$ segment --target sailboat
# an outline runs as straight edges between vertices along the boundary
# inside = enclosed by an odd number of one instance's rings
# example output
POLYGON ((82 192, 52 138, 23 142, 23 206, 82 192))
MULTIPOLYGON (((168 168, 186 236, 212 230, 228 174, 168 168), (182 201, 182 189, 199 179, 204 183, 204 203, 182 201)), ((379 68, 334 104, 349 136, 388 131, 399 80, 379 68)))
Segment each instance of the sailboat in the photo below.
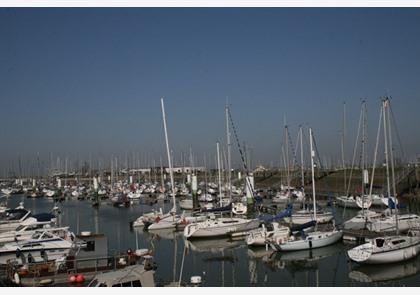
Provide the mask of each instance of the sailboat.
POLYGON ((175 193, 176 195, 175 189, 173 173, 172 163, 168 137, 166 122, 166 118, 163 98, 161 98, 161 104, 163 121, 164 127, 166 147, 168 160, 168 164, 170 172, 171 190, 173 202, 173 206, 171 210, 167 213, 162 216, 155 219, 153 224, 148 227, 148 230, 165 229, 173 228, 174 229, 176 228, 177 224, 181 219, 181 217, 176 215, 176 202, 175 193))
MULTIPOLYGON (((319 208, 314 216, 314 209, 316 206, 312 208, 307 207, 302 210, 298 210, 292 213, 291 216, 285 217, 285 221, 297 225, 303 225, 315 220, 318 224, 322 223, 326 223, 330 222, 333 218, 333 214, 331 212, 327 212, 320 209, 319 208)), ((302 195, 301 199, 303 202, 305 195, 304 188, 305 182, 304 182, 303 159, 303 130, 300 126, 299 138, 300 137, 301 162, 301 175, 302 195)), ((290 193, 290 185, 288 185, 289 191, 290 193)), ((287 128, 286 131, 287 133, 287 128)), ((287 135, 286 138, 287 140, 287 135)))
MULTIPOLYGON (((395 223, 396 235, 380 237, 375 238, 366 243, 349 250, 347 253, 350 259, 358 263, 375 264, 401 262, 412 258, 418 255, 420 250, 420 231, 410 230, 406 236, 399 234, 399 220, 403 220, 398 215, 398 208, 396 205, 395 210, 395 216, 386 217, 385 220, 393 220, 395 223)), ((389 164, 388 153, 388 144, 389 146, 391 167, 392 171, 393 189, 394 197, 396 197, 396 192, 394 172, 394 163, 392 143, 391 130, 389 122, 390 104, 389 98, 385 98, 382 102, 375 154, 373 167, 375 167, 376 157, 381 124, 383 118, 384 136, 384 147, 386 166, 387 184, 388 196, 390 196, 389 164)), ((417 220, 414 216, 405 214, 408 218, 405 220, 417 220)), ((371 224, 382 224, 383 220, 372 222, 371 224)), ((372 190, 372 184, 371 182, 370 193, 372 190)))
MULTIPOLYGON (((187 225, 184 229, 184 238, 212 237, 225 236, 231 234, 231 233, 248 231, 259 227, 260 223, 259 219, 248 219, 233 217, 221 217, 217 218, 213 217, 203 222, 200 222, 187 225)), ((232 203, 231 168, 231 157, 230 153, 231 145, 230 141, 229 118, 229 109, 227 105, 225 109, 226 121, 226 133, 227 137, 228 159, 228 191, 230 203, 232 203)), ((246 185, 249 185, 248 181, 246 185)))
MULTIPOLYGON (((271 243, 270 245, 275 249, 279 251, 291 251, 311 249, 323 247, 333 244, 337 242, 341 239, 343 234, 341 230, 334 229, 331 231, 316 231, 309 233, 306 235, 302 234, 301 238, 296 238, 292 235, 287 241, 280 243, 271 243)), ((312 129, 309 129, 310 137, 311 159, 312 180, 313 200, 313 221, 317 221, 316 198, 315 188, 314 165, 314 161, 315 153, 313 149, 313 142, 312 129)))

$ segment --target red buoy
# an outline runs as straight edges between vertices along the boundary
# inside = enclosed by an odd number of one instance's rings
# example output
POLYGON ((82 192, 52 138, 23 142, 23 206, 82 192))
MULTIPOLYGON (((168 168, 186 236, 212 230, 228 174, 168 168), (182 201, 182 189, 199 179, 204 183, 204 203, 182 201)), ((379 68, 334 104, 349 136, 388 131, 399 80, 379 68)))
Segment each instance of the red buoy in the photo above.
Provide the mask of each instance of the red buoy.
POLYGON ((85 281, 85 277, 81 274, 80 274, 76 276, 76 282, 79 283, 83 283, 85 281))

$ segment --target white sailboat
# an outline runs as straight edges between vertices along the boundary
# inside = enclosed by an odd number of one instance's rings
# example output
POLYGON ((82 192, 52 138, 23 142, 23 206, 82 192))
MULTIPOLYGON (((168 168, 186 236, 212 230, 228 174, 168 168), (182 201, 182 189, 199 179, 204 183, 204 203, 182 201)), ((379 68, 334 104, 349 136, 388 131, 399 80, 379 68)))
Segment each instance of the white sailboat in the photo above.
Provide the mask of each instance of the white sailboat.
POLYGON ((370 242, 363 244, 348 251, 347 253, 350 259, 358 263, 373 264, 393 263, 407 260, 417 256, 420 252, 420 237, 418 232, 413 232, 406 236, 400 236, 402 235, 380 237, 372 239, 370 242))
MULTIPOLYGON (((331 231, 318 231, 312 232, 300 238, 296 238, 292 236, 286 241, 279 243, 272 242, 270 244, 272 248, 278 251, 293 251, 311 249, 327 246, 333 244, 337 242, 341 239, 343 234, 341 230, 339 230, 335 229, 331 231)), ((316 199, 315 185, 314 170, 314 161, 315 153, 313 149, 313 145, 312 130, 309 128, 310 136, 311 160, 312 179, 313 199, 313 212, 314 216, 313 220, 317 220, 316 199)))
MULTIPOLYGON (((398 215, 398 207, 395 205, 395 215, 386 220, 393 220, 395 224, 396 235, 392 236, 378 237, 371 240, 367 243, 363 244, 352 249, 347 252, 350 259, 358 263, 375 264, 400 262, 410 259, 418 255, 420 250, 420 233, 418 230, 414 231, 410 230, 406 236, 399 234, 400 219, 398 215)), ((385 143, 384 147, 386 166, 387 184, 388 196, 390 196, 389 166, 388 151, 388 144, 389 146, 391 167, 392 171, 393 189, 394 196, 396 196, 396 192, 394 172, 394 166, 392 142, 391 131, 389 120, 389 113, 390 103, 388 98, 385 98, 382 103, 379 122, 378 134, 373 167, 375 167, 377 149, 378 145, 381 123, 383 118, 384 138, 385 143)), ((404 227, 411 220, 419 220, 413 216, 407 216, 402 224, 404 227)), ((374 224, 380 224, 384 225, 384 221, 374 221, 370 226, 374 224)), ((372 182, 371 184, 370 193, 372 190, 372 182)), ((385 225, 389 226, 388 221, 385 225)))
MULTIPOLYGON (((187 225, 184 229, 184 238, 212 237, 225 236, 237 232, 249 231, 256 228, 260 225, 260 221, 256 219, 248 219, 232 217, 222 217, 218 218, 212 218, 202 222, 187 225)), ((230 202, 232 202, 231 170, 230 141, 230 136, 228 114, 228 107, 227 105, 225 110, 226 120, 226 132, 227 136, 228 158, 228 191, 230 202)))
POLYGON ((170 173, 171 189, 173 205, 172 209, 166 214, 161 217, 162 218, 155 219, 154 223, 149 226, 147 230, 167 229, 171 228, 175 229, 177 224, 182 218, 176 215, 176 201, 175 194, 176 196, 174 181, 172 163, 167 130, 166 119, 165 111, 163 98, 161 98, 161 104, 163 121, 164 127, 166 147, 167 153, 169 170, 170 173))

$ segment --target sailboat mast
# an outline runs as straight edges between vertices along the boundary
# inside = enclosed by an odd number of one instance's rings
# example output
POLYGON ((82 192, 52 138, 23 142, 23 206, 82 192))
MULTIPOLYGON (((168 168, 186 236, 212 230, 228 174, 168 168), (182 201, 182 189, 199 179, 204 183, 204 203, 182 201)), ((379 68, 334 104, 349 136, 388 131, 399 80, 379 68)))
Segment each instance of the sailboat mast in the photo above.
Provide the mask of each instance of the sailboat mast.
POLYGON ((366 140, 366 104, 364 100, 362 103, 362 117, 363 115, 362 123, 363 121, 362 130, 362 141, 361 139, 362 146, 361 151, 362 159, 361 163, 362 167, 361 166, 362 178, 362 188, 361 192, 362 204, 362 211, 364 216, 365 204, 364 206, 365 200, 365 178, 366 158, 365 146, 366 140))
POLYGON ((304 193, 304 185, 305 187, 304 178, 304 167, 303 150, 303 130, 301 125, 300 128, 300 139, 301 157, 301 174, 302 190, 304 193))
POLYGON ((398 212, 396 188, 395 179, 394 159, 393 154, 393 150, 392 139, 390 121, 390 111, 389 113, 390 103, 389 98, 386 98, 385 104, 386 102, 387 116, 387 121, 389 137, 390 152, 391 170, 392 177, 393 195, 395 199, 395 208, 396 228, 396 233, 399 234, 398 219, 398 212))
POLYGON ((316 211, 317 213, 316 206, 315 187, 314 166, 314 161, 315 153, 313 149, 313 141, 312 130, 313 129, 309 128, 310 138, 311 160, 311 164, 312 180, 312 184, 313 202, 314 218, 315 222, 317 220, 316 211))
POLYGON ((228 114, 229 108, 227 104, 225 108, 226 124, 226 128, 227 144, 228 172, 227 178, 228 182, 228 195, 230 202, 232 202, 231 189, 232 189, 231 184, 231 145, 230 138, 229 121, 228 114))
POLYGON ((346 125, 346 104, 344 101, 343 106, 343 122, 342 141, 342 149, 341 147, 342 153, 342 162, 344 173, 344 188, 346 188, 347 182, 347 177, 345 159, 345 143, 346 125))
POLYGON ((219 196, 219 200, 221 197, 222 192, 221 181, 221 173, 220 156, 220 152, 219 143, 218 141, 216 145, 217 149, 217 160, 218 176, 218 180, 219 196))
POLYGON ((390 190, 389 168, 388 151, 388 134, 387 126, 386 121, 387 123, 386 116, 386 111, 387 101, 385 100, 383 100, 383 121, 384 131, 385 153, 386 169, 387 189, 388 196, 389 198, 391 197, 390 190))
POLYGON ((164 104, 163 98, 161 98, 161 104, 163 120, 165 136, 166 147, 167 151, 168 163, 169 168, 172 193, 173 201, 173 207, 171 211, 174 213, 176 212, 176 206, 175 191, 173 174, 171 156, 169 145, 167 130, 166 119, 164 104))

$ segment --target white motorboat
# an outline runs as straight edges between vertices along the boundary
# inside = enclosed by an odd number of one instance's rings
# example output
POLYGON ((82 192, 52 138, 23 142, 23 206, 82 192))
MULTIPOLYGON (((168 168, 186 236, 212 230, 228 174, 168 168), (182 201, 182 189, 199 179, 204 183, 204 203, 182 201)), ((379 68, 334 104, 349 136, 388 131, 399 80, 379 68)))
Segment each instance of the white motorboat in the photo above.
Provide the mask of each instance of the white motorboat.
POLYGON ((219 218, 209 219, 205 221, 187 225, 184 230, 184 237, 188 238, 205 237, 210 237, 225 236, 237 232, 248 231, 259 227, 260 221, 256 219, 230 218, 229 217, 223 218, 219 218))
POLYGON ((7 231, 15 230, 23 221, 30 217, 31 213, 32 212, 23 208, 14 208, 16 209, 12 209, 6 210, 6 219, 0 221, 0 233, 7 231))
POLYGON ((11 195, 13 191, 11 190, 13 189, 4 188, 2 189, 1 190, 1 191, 4 195, 9 196, 11 195))
POLYGON ((348 251, 347 253, 350 259, 358 263, 374 264, 391 263, 404 261, 413 258, 419 254, 420 248, 420 239, 419 232, 412 231, 406 236, 400 235, 374 238, 367 243, 358 246, 348 251))
POLYGON ((155 287, 154 277, 154 273, 155 273, 151 255, 144 256, 144 263, 127 266, 123 268, 97 274, 93 279, 89 282, 88 287, 155 287))
POLYGON ((66 232, 68 232, 69 227, 52 227, 50 223, 35 223, 37 224, 20 225, 15 231, 5 232, 0 234, 0 244, 15 242, 21 242, 29 239, 37 232, 41 230, 52 232, 54 234, 63 237, 66 232))
POLYGON ((18 242, 8 243, 0 248, 0 264, 6 264, 9 260, 13 260, 20 264, 35 262, 53 261, 69 253, 73 245, 74 234, 66 240, 55 235, 48 231, 40 231, 33 234, 31 238, 22 242, 18 242))

